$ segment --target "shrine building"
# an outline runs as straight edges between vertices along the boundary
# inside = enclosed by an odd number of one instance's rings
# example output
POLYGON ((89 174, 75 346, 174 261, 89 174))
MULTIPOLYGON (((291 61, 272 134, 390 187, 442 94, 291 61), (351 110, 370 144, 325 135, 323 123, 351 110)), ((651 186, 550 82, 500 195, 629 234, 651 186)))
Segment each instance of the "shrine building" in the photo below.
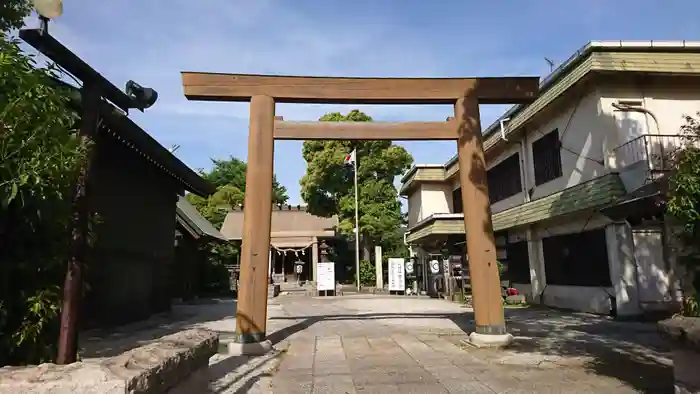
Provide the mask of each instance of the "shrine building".
MULTIPOLYGON (((338 222, 337 216, 327 218, 317 216, 307 212, 306 206, 273 205, 271 221, 271 236, 269 258, 269 264, 270 274, 274 283, 295 283, 315 282, 317 273, 316 266, 319 260, 319 251, 318 247, 323 240, 332 244, 339 239, 336 229, 338 222)), ((238 207, 227 214, 221 232, 226 239, 235 242, 242 242, 243 218, 243 209, 238 207)))

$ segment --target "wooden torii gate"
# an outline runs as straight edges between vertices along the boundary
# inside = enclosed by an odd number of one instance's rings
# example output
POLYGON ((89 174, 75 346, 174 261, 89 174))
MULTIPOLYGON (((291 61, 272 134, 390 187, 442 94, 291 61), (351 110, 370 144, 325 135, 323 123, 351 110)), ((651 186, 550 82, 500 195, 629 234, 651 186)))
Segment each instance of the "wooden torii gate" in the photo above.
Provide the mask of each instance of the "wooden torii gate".
POLYGON ((532 102, 538 94, 539 77, 467 78, 344 78, 254 75, 182 72, 184 95, 190 100, 243 102, 250 101, 250 124, 246 181, 239 295, 236 316, 237 342, 242 346, 262 343, 266 338, 268 267, 268 253, 270 245, 274 140, 348 139, 367 140, 457 140, 468 261, 471 279, 477 336, 505 336, 506 332, 492 225, 478 104, 517 104, 532 102), (455 117, 443 122, 370 123, 336 122, 292 122, 275 119, 275 102, 284 103, 356 104, 454 104, 455 117))

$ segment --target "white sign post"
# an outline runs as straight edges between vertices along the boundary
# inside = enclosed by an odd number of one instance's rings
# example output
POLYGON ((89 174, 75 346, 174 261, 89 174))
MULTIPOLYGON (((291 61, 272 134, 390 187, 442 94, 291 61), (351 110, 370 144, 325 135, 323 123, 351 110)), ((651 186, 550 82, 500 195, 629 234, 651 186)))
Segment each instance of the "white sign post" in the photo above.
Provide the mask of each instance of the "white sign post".
POLYGON ((405 259, 401 258, 389 258, 388 261, 389 291, 401 292, 405 292, 405 259))
POLYGON ((317 266, 318 267, 317 282, 317 291, 326 293, 323 295, 328 295, 328 292, 331 291, 335 292, 335 263, 331 262, 319 262, 317 266))

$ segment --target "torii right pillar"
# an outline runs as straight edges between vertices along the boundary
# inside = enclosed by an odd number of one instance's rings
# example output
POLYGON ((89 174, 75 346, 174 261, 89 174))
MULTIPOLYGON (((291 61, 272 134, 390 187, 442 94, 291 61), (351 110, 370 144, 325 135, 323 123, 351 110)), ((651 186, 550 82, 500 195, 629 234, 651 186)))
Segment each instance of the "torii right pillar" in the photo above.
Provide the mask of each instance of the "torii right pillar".
POLYGON ((513 336, 506 331, 504 312, 501 295, 500 282, 488 191, 486 165, 484 155, 479 112, 478 98, 474 95, 459 99, 455 105, 455 120, 458 125, 458 146, 459 176, 461 187, 469 271, 472 289, 472 300, 475 316, 475 331, 468 336, 471 344, 480 347, 497 347, 506 346, 512 342, 513 336))

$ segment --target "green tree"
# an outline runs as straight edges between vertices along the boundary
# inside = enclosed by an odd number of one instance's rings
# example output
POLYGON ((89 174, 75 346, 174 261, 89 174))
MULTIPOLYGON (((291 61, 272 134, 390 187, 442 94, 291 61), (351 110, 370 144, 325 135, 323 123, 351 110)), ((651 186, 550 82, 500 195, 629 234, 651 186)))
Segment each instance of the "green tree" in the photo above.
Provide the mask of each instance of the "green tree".
MULTIPOLYGON (((234 157, 230 157, 229 159, 225 160, 212 159, 213 168, 209 173, 205 173, 203 177, 213 183, 217 188, 225 186, 233 186, 238 189, 241 198, 239 204, 243 203, 243 198, 245 191, 245 185, 247 165, 244 161, 234 157)), ((273 202, 279 204, 285 204, 289 199, 286 188, 279 183, 273 174, 273 202)))
MULTIPOLYGON (((217 187, 217 191, 206 199, 189 193, 186 198, 199 212, 217 228, 221 229, 228 211, 232 208, 243 204, 245 195, 245 185, 247 164, 243 161, 234 157, 224 160, 212 159, 213 167, 209 173, 201 171, 201 176, 211 182, 217 187)), ((239 252, 238 248, 231 243, 213 242, 203 246, 209 253, 209 266, 204 270, 213 274, 204 276, 204 283, 199 287, 203 289, 214 287, 221 277, 217 273, 228 272, 221 265, 235 264, 238 260, 239 252)), ((273 199, 272 203, 283 204, 287 202, 289 198, 285 187, 278 183, 275 176, 273 180, 273 199)))
MULTIPOLYGON (((697 298, 700 293, 700 147, 698 143, 700 139, 700 121, 696 117, 687 116, 685 125, 681 127, 682 141, 681 147, 670 155, 670 161, 674 166, 674 170, 671 175, 669 181, 667 208, 667 213, 681 224, 681 231, 676 235, 681 244, 679 251, 679 260, 686 270, 684 289, 686 296, 684 303, 684 314, 696 316, 700 315, 697 298)), ((700 112, 696 115, 700 117, 700 112)))
MULTIPOLYGON (((226 160, 212 159, 213 166, 212 170, 208 172, 200 171, 201 176, 216 185, 217 191, 211 196, 204 198, 191 194, 187 196, 188 201, 194 205, 202 215, 218 228, 222 227, 226 214, 229 209, 243 204, 245 195, 245 188, 247 164, 243 161, 233 156, 226 160)), ((273 201, 270 203, 282 204, 286 203, 289 199, 286 188, 283 186, 273 176, 273 201)))
MULTIPOLYGON (((58 316, 60 305, 60 287, 69 255, 70 217, 71 209, 70 198, 79 168, 85 157, 75 126, 77 119, 76 114, 69 108, 68 93, 57 87, 53 79, 58 77, 51 69, 37 69, 34 59, 21 52, 17 41, 11 40, 3 33, 0 37, 0 365, 50 362, 55 356, 55 347, 58 336, 58 316)), ((25 2, 11 1, 0 5, 0 29, 18 28, 29 9, 25 2)))
POLYGON ((240 205, 243 201, 244 197, 244 193, 238 188, 232 185, 224 185, 218 187, 216 192, 207 198, 203 198, 193 194, 188 194, 186 197, 191 204, 196 207, 199 212, 217 228, 221 228, 225 219, 226 214, 230 208, 240 205))
POLYGON ((0 4, 0 31, 5 32, 22 27, 24 23, 24 18, 30 14, 31 10, 31 4, 29 0, 3 0, 0 4))
MULTIPOLYGON (((338 215, 340 231, 346 235, 354 237, 354 185, 352 167, 344 165, 344 158, 355 148, 357 152, 359 193, 358 197, 360 229, 364 260, 370 260, 370 249, 372 245, 381 245, 387 249, 397 242, 397 236, 393 236, 405 221, 394 180, 398 176, 410 168, 413 160, 410 154, 403 148, 385 140, 375 141, 344 141, 340 140, 326 141, 304 141, 302 153, 307 165, 306 173, 300 181, 302 197, 307 204, 310 212, 316 215, 327 217, 338 215)), ((338 113, 329 113, 320 118, 320 121, 336 121, 371 122, 372 118, 357 109, 345 115, 338 113)))
POLYGON ((376 285, 376 269, 374 263, 363 259, 360 263, 360 269, 359 273, 360 279, 360 284, 368 286, 372 286, 376 285))

